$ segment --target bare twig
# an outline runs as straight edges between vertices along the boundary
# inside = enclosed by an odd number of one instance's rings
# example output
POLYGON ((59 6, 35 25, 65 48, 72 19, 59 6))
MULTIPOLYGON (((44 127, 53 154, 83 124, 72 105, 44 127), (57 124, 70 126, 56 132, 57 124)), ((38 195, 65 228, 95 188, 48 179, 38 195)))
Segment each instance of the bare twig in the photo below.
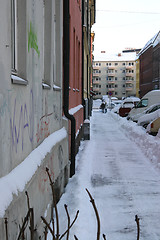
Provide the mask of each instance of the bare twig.
POLYGON ((91 202, 95 212, 97 220, 97 240, 101 239, 100 238, 100 220, 97 208, 96 207, 94 199, 93 200, 92 196, 88 190, 87 188, 86 190, 90 198, 90 202, 91 202))
MULTIPOLYGON (((69 227, 69 229, 72 227, 78 217, 79 211, 80 210, 78 210, 75 217, 73 221, 69 227)), ((63 238, 68 231, 68 228, 61 236, 59 239, 60 240, 63 238)))
POLYGON ((25 190, 26 197, 27 195, 27 199, 28 211, 30 209, 30 205, 28 192, 26 191, 25 190))
POLYGON ((8 240, 8 219, 7 218, 4 219, 5 221, 4 220, 5 226, 6 237, 6 240, 8 240))
POLYGON ((104 240, 108 240, 106 238, 106 235, 104 233, 103 236, 104 240))
POLYGON ((77 235, 74 235, 75 240, 77 240, 79 239, 75 236, 77 235))
POLYGON ((30 208, 30 203, 29 196, 27 191, 25 191, 25 193, 27 197, 27 198, 28 212, 30 209, 30 216, 29 214, 30 223, 30 227, 29 225, 31 240, 35 239, 34 238, 34 213, 33 208, 30 208))
POLYGON ((52 191, 53 201, 54 206, 55 210, 56 218, 56 223, 57 231, 56 236, 57 234, 57 240, 59 239, 59 221, 58 212, 56 204, 56 200, 54 190, 53 184, 49 171, 49 170, 46 166, 46 171, 48 175, 49 178, 52 191))
POLYGON ((25 218, 24 219, 22 226, 20 230, 20 232, 18 236, 17 240, 20 240, 22 235, 23 233, 24 235, 24 231, 28 223, 30 215, 31 209, 31 207, 28 211, 28 212, 25 218))
POLYGON ((67 205, 65 204, 64 206, 66 211, 68 222, 68 228, 66 240, 70 239, 69 238, 69 231, 70 227, 69 229, 70 225, 70 217, 68 211, 67 205))
POLYGON ((51 227, 50 226, 50 225, 42 215, 41 218, 45 224, 48 228, 54 238, 54 233, 51 227))
POLYGON ((137 215, 135 215, 135 220, 137 224, 137 240, 139 240, 140 234, 140 230, 139 219, 137 215))
POLYGON ((46 225, 45 227, 44 236, 44 240, 47 240, 48 230, 46 225))

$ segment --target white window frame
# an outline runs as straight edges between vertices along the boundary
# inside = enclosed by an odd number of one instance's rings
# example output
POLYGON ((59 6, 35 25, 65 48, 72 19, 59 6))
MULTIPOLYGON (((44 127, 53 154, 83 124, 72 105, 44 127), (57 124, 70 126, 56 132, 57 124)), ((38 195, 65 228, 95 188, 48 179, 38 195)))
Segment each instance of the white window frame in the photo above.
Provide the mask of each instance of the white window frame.
POLYGON ((12 70, 13 73, 17 72, 17 0, 11 0, 11 13, 12 11, 11 17, 12 15, 11 20, 11 30, 12 52, 12 58, 11 62, 12 70))

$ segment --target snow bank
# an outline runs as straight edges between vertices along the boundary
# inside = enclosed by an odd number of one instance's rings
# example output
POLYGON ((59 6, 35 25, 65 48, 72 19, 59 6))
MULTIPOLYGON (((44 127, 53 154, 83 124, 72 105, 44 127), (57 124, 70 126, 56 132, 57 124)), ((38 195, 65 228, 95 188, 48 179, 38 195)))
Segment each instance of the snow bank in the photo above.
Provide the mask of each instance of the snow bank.
POLYGON ((156 165, 154 166, 160 167, 160 139, 159 137, 160 135, 155 137, 146 133, 146 130, 142 127, 137 125, 135 122, 129 121, 125 118, 123 118, 116 114, 111 112, 112 117, 119 122, 119 124, 122 128, 123 129, 126 136, 133 141, 140 147, 142 151, 145 155, 147 157, 156 165))
POLYGON ((31 152, 25 160, 15 168, 7 175, 1 178, 0 179, 0 190, 1 194, 0 203, 0 215, 1 219, 4 215, 5 211, 10 204, 13 198, 13 194, 19 195, 18 194, 18 192, 22 192, 24 190, 25 186, 30 180, 35 173, 38 168, 45 157, 57 143, 61 141, 65 138, 67 137, 67 133, 64 127, 49 136, 35 149, 31 152))

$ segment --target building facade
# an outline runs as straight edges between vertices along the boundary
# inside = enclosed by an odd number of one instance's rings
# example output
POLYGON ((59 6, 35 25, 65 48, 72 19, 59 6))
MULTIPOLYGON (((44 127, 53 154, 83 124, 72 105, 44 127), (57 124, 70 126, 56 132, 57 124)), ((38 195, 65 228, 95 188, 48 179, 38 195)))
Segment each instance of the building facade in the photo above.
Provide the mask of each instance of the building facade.
POLYGON ((102 98, 103 95, 106 95, 111 94, 111 95, 120 99, 124 97, 132 96, 136 96, 136 53, 121 53, 117 55, 107 56, 104 51, 103 53, 94 60, 93 67, 93 90, 96 94, 94 98, 102 98))
MULTIPOLYGON (((0 207, 0 240, 5 238, 9 240, 16 239, 20 233, 20 227, 25 223, 25 227, 22 232, 26 239, 44 239, 44 225, 40 217, 45 215, 45 219, 50 222, 52 215, 53 206, 52 193, 49 178, 50 175, 55 191, 56 201, 58 201, 63 192, 71 173, 74 174, 75 166, 75 156, 78 149, 78 145, 83 134, 84 109, 83 102, 83 80, 82 65, 83 59, 82 55, 83 51, 82 18, 82 1, 66 0, 42 0, 38 1, 32 0, 8 0, 1 2, 0 15, 0 20, 5 23, 0 25, 1 34, 0 45, 0 68, 1 72, 0 79, 1 86, 0 93, 0 150, 1 154, 0 159, 0 188, 1 192, 0 207), (4 224, 4 218, 7 225, 4 224)), ((96 1, 88 1, 90 9, 96 1)), ((90 38, 88 38, 86 44, 90 45, 90 38)), ((91 24, 89 27, 88 34, 90 33, 91 24)), ((91 10, 90 17, 92 17, 93 11, 91 10)))
POLYGON ((84 119, 89 119, 89 118, 91 114, 92 96, 90 90, 91 90, 92 80, 92 49, 94 37, 94 33, 91 32, 91 28, 92 26, 95 22, 95 0, 90 0, 88 1, 83 1, 82 6, 83 11, 82 18, 82 22, 83 46, 82 52, 83 58, 82 66, 83 82, 83 95, 84 115, 84 119))
POLYGON ((139 53, 138 55, 139 61, 139 72, 140 92, 140 97, 142 97, 148 92, 155 89, 160 89, 160 73, 159 69, 160 69, 159 63, 160 49, 160 32, 159 32, 150 40, 149 40, 139 53))

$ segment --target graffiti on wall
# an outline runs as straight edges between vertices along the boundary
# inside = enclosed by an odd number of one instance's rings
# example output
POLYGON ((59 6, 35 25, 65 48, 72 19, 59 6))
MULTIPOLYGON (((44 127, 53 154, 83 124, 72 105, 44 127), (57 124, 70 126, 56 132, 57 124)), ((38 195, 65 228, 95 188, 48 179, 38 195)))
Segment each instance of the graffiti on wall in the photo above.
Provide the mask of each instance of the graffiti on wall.
POLYGON ((17 153, 17 148, 20 144, 23 152, 24 144, 24 136, 29 138, 29 141, 32 142, 33 140, 34 121, 34 110, 33 97, 33 93, 31 89, 30 96, 30 102, 28 108, 26 103, 22 104, 18 110, 18 108, 16 103, 16 99, 15 97, 14 106, 14 110, 13 115, 10 119, 10 125, 12 141, 12 147, 17 153))
MULTIPOLYGON (((44 167, 44 169, 43 167, 38 175, 38 187, 40 191, 40 192, 44 193, 46 191, 48 192, 50 189, 48 175, 46 171, 46 167, 44 167)), ((53 155, 51 155, 47 164, 47 166, 51 175, 51 179, 54 181, 55 180, 54 169, 53 165, 54 157, 54 153, 51 154, 53 155)))
POLYGON ((47 120, 43 120, 43 117, 40 121, 40 125, 38 122, 37 129, 36 137, 37 139, 37 143, 39 143, 42 138, 45 138, 49 136, 50 135, 49 126, 50 121, 49 119, 47 120))
POLYGON ((30 28, 28 34, 28 52, 29 52, 31 47, 33 49, 37 52, 39 58, 40 55, 40 52, 38 46, 37 39, 37 35, 34 30, 32 24, 32 22, 30 22, 30 28))

